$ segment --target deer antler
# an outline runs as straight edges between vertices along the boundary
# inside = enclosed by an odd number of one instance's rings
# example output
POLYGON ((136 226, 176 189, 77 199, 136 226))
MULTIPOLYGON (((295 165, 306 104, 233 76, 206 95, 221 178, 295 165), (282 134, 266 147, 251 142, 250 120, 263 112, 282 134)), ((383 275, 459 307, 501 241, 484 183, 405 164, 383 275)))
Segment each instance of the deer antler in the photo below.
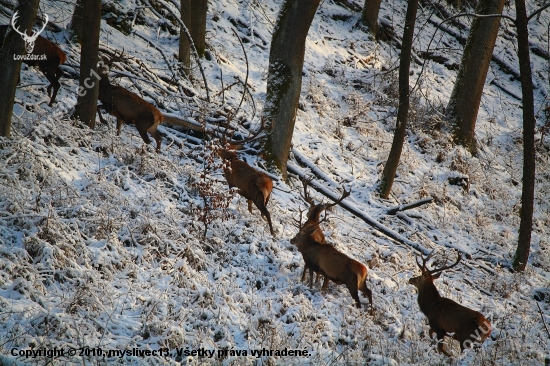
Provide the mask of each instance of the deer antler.
POLYGON ((304 189, 304 195, 300 194, 305 201, 311 205, 314 205, 313 199, 310 197, 307 191, 308 184, 312 181, 312 179, 314 178, 305 176, 300 178, 302 182, 304 189))
POLYGON ((431 250, 433 251, 425 258, 424 259, 421 255, 420 257, 422 260, 422 266, 418 261, 418 257, 420 256, 416 256, 416 263, 421 270, 423 274, 425 271, 428 271, 427 268, 426 264, 433 255, 434 253, 435 255, 435 250, 431 250))
POLYGON ((457 260, 452 265, 440 267, 440 268, 429 270, 429 273, 432 274, 436 273, 441 272, 444 270, 450 269, 458 265, 461 260, 462 256, 460 252, 458 254, 457 260))
POLYGON ((299 208, 298 209, 300 216, 299 220, 297 220, 293 218, 291 219, 297 224, 293 224, 293 226, 297 227, 300 232, 302 228, 302 219, 304 210, 303 210, 299 208))
MULTIPOLYGON (((257 132, 253 134, 253 136, 243 140, 232 140, 227 141, 224 136, 223 140, 224 144, 228 144, 232 145, 232 147, 238 150, 240 150, 244 145, 244 144, 252 141, 257 139, 260 134, 265 128, 264 118, 262 117, 261 121, 261 125, 257 132)), ((230 136, 232 137, 235 132, 230 136)), ((227 127, 226 130, 227 132, 227 127)))
POLYGON ((341 197, 333 203, 329 204, 325 204, 325 209, 332 207, 339 204, 346 198, 350 195, 351 191, 351 188, 350 190, 346 190, 344 186, 343 188, 343 192, 341 197))

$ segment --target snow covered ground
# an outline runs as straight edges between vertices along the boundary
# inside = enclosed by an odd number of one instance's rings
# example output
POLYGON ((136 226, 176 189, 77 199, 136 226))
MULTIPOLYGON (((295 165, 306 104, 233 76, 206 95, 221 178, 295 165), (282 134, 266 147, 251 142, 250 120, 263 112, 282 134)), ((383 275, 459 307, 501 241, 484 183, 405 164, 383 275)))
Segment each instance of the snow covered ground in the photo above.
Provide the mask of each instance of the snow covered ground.
MULTIPOLYGON (((538 133, 536 197, 531 255, 527 270, 519 275, 510 271, 519 225, 522 156, 520 88, 513 27, 503 21, 481 105, 476 132, 481 152, 475 158, 453 143, 442 113, 450 95, 462 47, 456 38, 467 37, 468 18, 461 18, 433 36, 436 24, 455 11, 442 4, 421 3, 411 71, 412 98, 409 130, 391 200, 381 200, 375 188, 390 148, 397 107, 397 73, 399 49, 395 43, 375 42, 359 25, 361 1, 322 1, 308 35, 302 92, 293 141, 294 151, 290 164, 339 196, 345 186, 353 191, 346 201, 409 241, 437 251, 433 264, 456 258, 455 248, 470 255, 451 271, 435 282, 441 294, 484 314, 493 323, 493 333, 480 349, 461 352, 457 341, 451 341, 452 359, 436 352, 436 344, 429 338, 427 320, 416 305, 417 291, 407 280, 420 273, 415 263, 416 250, 391 239, 339 207, 321 225, 330 244, 369 266, 367 285, 373 290, 374 314, 369 314, 365 297, 363 309, 357 309, 345 286, 330 285, 325 294, 300 282, 303 264, 301 255, 289 241, 298 231, 293 224, 306 204, 299 194, 303 188, 298 179, 276 180, 269 207, 277 236, 273 238, 257 210, 250 216, 244 198, 231 197, 228 209, 214 212, 205 240, 199 216, 204 209, 198 188, 205 173, 212 192, 226 198, 228 189, 221 172, 206 163, 212 151, 182 130, 167 124, 159 128, 165 135, 162 152, 156 155, 152 145, 145 149, 135 127, 126 125, 117 137, 113 127, 100 124, 93 130, 67 118, 76 101, 77 81, 64 76, 54 108, 49 108, 44 76, 24 66, 16 98, 11 139, 0 138, 0 364, 48 363, 47 354, 24 356, 25 350, 56 349, 65 351, 52 364, 319 364, 457 364, 541 365, 550 362, 550 335, 543 321, 550 322, 550 140, 538 133), (433 203, 396 215, 387 215, 385 208, 430 197, 433 203), (447 60, 441 63, 420 58, 428 45, 447 60), (449 184, 448 177, 469 176, 469 189, 449 184), (300 353, 275 354, 285 349, 300 353)), ((178 33, 171 14, 178 14, 175 0, 139 1, 104 1, 114 11, 102 21, 101 48, 124 50, 128 60, 112 72, 140 76, 134 80, 122 76, 113 79, 158 105, 163 112, 210 124, 239 107, 247 74, 245 56, 233 30, 242 38, 249 64, 247 96, 237 115, 253 131, 259 127, 259 116, 264 100, 271 33, 281 1, 210 1, 207 21, 209 57, 202 60, 212 101, 205 103, 206 90, 196 63, 189 81, 177 72, 178 33), (121 23, 133 31, 121 34, 121 23)), ((548 79, 548 59, 532 54, 538 123, 544 125, 548 79)), ((79 47, 66 32, 48 31, 45 36, 56 39, 69 57, 64 71, 78 73, 79 47)), ((406 1, 382 2, 381 16, 401 38, 406 1)), ((64 29, 74 9, 71 1, 42 1, 41 10, 64 29)), ((532 49, 547 50, 549 9, 530 22, 532 49)), ((266 167, 257 156, 244 153, 240 156, 262 169, 266 167)), ((2 6, 0 23, 7 23, 11 14, 2 6)), ((317 202, 324 197, 310 189, 317 202)), ((514 8, 504 10, 514 17, 514 8)))

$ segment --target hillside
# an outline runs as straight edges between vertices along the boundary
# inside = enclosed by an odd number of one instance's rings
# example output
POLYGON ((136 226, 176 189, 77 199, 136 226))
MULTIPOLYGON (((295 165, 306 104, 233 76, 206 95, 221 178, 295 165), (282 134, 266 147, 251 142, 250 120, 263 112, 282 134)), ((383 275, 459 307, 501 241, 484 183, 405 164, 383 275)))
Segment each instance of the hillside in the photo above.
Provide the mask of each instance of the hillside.
MULTIPOLYGON (((374 312, 369 314, 368 299, 361 297, 363 308, 358 310, 345 286, 330 284, 326 293, 300 282, 304 259, 290 240, 297 234, 296 221, 308 204, 301 198, 302 184, 293 173, 287 183, 259 157, 253 144, 238 155, 276 178, 269 208, 276 235, 274 239, 256 209, 249 215, 245 199, 230 193, 217 160, 199 135, 167 123, 158 128, 165 138, 159 155, 152 145, 145 147, 134 126, 126 125, 117 137, 114 118, 92 130, 68 118, 76 102, 80 49, 66 29, 75 1, 42 1, 40 9, 52 23, 42 35, 55 40, 68 56, 56 104, 48 108, 47 83, 40 71, 23 66, 15 103, 11 139, 0 138, 0 364, 121 364, 142 365, 257 364, 482 365, 503 364, 542 365, 550 363, 550 335, 543 321, 550 324, 550 138, 540 130, 537 134, 536 200, 530 261, 524 273, 512 273, 511 262, 516 249, 521 201, 522 135, 521 96, 514 28, 503 20, 480 108, 476 130, 480 151, 475 157, 453 143, 443 113, 452 89, 470 19, 461 17, 437 31, 436 24, 457 11, 442 3, 421 2, 411 70, 412 100, 407 138, 390 200, 380 199, 375 190, 391 145, 397 110, 397 68, 406 1, 382 2, 381 18, 395 39, 378 43, 358 24, 363 0, 322 1, 308 34, 302 88, 289 171, 314 176, 314 183, 338 197, 344 188, 352 190, 346 202, 403 239, 400 243, 337 206, 321 225, 329 243, 369 267, 367 285, 373 292, 374 312), (457 341, 452 341, 453 358, 437 353, 426 318, 418 309, 416 288, 407 281, 420 273, 413 244, 435 252, 433 266, 454 260, 458 249, 466 256, 454 270, 445 271, 436 284, 441 294, 485 315, 493 326, 492 336, 478 349, 461 352, 457 341), (200 215, 205 211, 198 189, 207 179, 210 190, 229 205, 214 212, 205 237, 200 215), (386 208, 413 202, 433 196, 432 203, 391 216, 386 208), (65 349, 55 361, 39 353, 26 357, 20 350, 65 349), (262 350, 300 350, 296 355, 256 354, 262 350), (450 184, 454 177, 468 177, 468 187, 450 184), (428 47, 435 53, 428 60, 421 57, 428 47), (187 357, 184 351, 202 351, 187 357)), ((244 137, 258 129, 265 96, 270 36, 282 1, 210 1, 207 22, 208 56, 201 61, 211 100, 207 104, 205 84, 195 60, 189 80, 178 71, 177 0, 104 0, 100 48, 109 53, 124 49, 126 59, 111 69, 111 78, 159 107, 162 112, 211 127, 236 112, 233 124, 244 137)), ((549 80, 547 50, 549 9, 529 23, 538 125, 549 125, 545 114, 549 80)), ((0 24, 8 24, 16 1, 0 0, 0 24)), ((310 188, 316 202, 328 199, 310 188)), ((537 2, 529 1, 528 11, 535 11, 537 2)), ((512 4, 504 12, 514 17, 512 4)))

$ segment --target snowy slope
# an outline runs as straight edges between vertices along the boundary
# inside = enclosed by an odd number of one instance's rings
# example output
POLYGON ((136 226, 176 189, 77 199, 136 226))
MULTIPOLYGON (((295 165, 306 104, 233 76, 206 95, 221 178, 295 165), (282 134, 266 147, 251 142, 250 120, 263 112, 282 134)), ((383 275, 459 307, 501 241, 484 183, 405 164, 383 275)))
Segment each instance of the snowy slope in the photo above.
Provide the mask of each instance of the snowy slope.
MULTIPOLYGON (((373 290, 374 314, 369 314, 365 297, 362 310, 357 309, 345 286, 330 285, 325 294, 300 282, 303 264, 301 255, 289 241, 298 231, 293 224, 306 204, 299 194, 303 188, 298 180, 276 181, 269 207, 277 237, 273 238, 257 210, 250 216, 243 198, 230 198, 228 209, 217 211, 203 240, 203 225, 197 221, 203 209, 197 186, 205 172, 214 192, 226 198, 228 189, 221 172, 204 163, 212 151, 184 131, 166 124, 159 129, 166 135, 160 155, 150 146, 145 149, 135 127, 126 125, 117 137, 113 125, 90 129, 67 118, 76 101, 77 81, 64 76, 56 105, 48 108, 43 75, 23 67, 21 86, 17 89, 11 139, 0 138, 0 364, 48 363, 47 356, 21 357, 18 350, 64 349, 64 355, 56 359, 59 364, 305 364, 510 364, 541 365, 550 357, 550 336, 542 320, 550 323, 550 142, 547 136, 539 145, 534 226, 530 261, 526 273, 511 274, 510 267, 517 242, 521 189, 521 95, 512 26, 503 23, 494 55, 501 61, 492 63, 478 119, 479 156, 473 157, 452 142, 442 114, 451 92, 462 45, 450 33, 467 37, 468 19, 462 18, 434 34, 436 24, 455 11, 441 4, 436 7, 423 3, 419 12, 411 85, 416 87, 412 95, 409 130, 391 200, 380 200, 375 188, 390 146, 397 108, 397 73, 399 50, 396 43, 375 42, 358 24, 360 13, 331 1, 322 2, 308 35, 302 92, 293 141, 292 165, 337 195, 346 187, 353 191, 347 202, 411 242, 437 251, 433 264, 456 258, 454 247, 470 255, 455 270, 446 272, 436 284, 441 294, 484 314, 493 323, 493 333, 480 350, 459 351, 458 344, 452 340, 453 358, 438 354, 408 278, 418 275, 414 249, 389 238, 339 207, 321 224, 328 241, 347 254, 369 266, 368 286, 373 290), (433 203, 396 215, 386 215, 386 208, 432 196, 433 203), (256 355, 252 350, 307 350, 307 356, 256 355), (442 64, 419 57, 428 46, 448 59, 442 64), (448 184, 448 177, 468 175, 470 190, 448 184), (213 356, 185 356, 185 350, 214 351, 213 356), (98 350, 127 350, 125 354, 98 355, 98 350), (145 351, 162 351, 162 355, 147 355, 145 351)), ((257 129, 265 92, 270 35, 281 1, 211 1, 207 20, 209 59, 202 60, 212 103, 205 103, 206 90, 196 62, 189 81, 177 72, 178 33, 171 14, 177 14, 176 0, 148 1, 126 0, 105 2, 113 12, 102 19, 101 47, 111 51, 124 49, 128 59, 113 71, 114 80, 159 106, 163 112, 210 124, 234 111, 247 128, 257 129), (248 80, 245 55, 233 30, 242 38, 248 61, 248 80), (122 33, 120 23, 132 29, 131 35, 122 33), (248 92, 240 108, 245 79, 248 92)), ((538 124, 543 125, 548 81, 547 59, 532 54, 538 124)), ((78 73, 79 49, 66 32, 48 31, 47 37, 55 38, 67 55, 66 75, 78 73)), ((382 2, 381 16, 400 38, 407 2, 382 2)), ((41 9, 59 26, 66 27, 72 13, 72 2, 42 1, 41 9)), ((548 9, 530 23, 533 48, 546 49, 550 13, 548 9)), ((265 165, 256 155, 244 153, 240 156, 264 170, 265 165)), ((0 24, 8 23, 10 12, 0 12, 0 24)), ((362 7, 363 1, 349 1, 350 6, 362 7)), ((316 200, 327 199, 311 190, 316 200)))

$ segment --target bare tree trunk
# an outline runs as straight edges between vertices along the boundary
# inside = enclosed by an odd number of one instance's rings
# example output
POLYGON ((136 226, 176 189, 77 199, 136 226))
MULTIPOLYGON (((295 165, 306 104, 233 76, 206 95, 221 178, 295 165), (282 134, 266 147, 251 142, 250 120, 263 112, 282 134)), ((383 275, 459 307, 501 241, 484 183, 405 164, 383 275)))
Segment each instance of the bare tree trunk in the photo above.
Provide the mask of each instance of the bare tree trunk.
MULTIPOLYGON (((184 29, 180 27, 179 53, 179 61, 183 64, 185 73, 189 73, 190 65, 190 48, 191 46, 188 38, 186 34, 184 34, 184 29)), ((181 19, 188 30, 191 28, 191 0, 181 0, 180 9, 181 19)))
MULTIPOLYGON (((8 27, 0 55, 0 92, 0 135, 10 137, 11 133, 11 121, 16 87, 18 83, 22 61, 13 59, 15 55, 22 55, 26 54, 24 39, 10 27, 8 27)), ((27 32, 32 29, 39 4, 39 0, 20 0, 17 10, 19 16, 17 23, 19 30, 27 32)))
POLYGON ((99 89, 99 80, 97 71, 99 44, 101 13, 101 0, 80 0, 85 16, 82 25, 86 32, 83 32, 82 37, 80 67, 79 91, 74 113, 72 117, 79 119, 91 128, 95 128, 95 119, 99 89))
POLYGON ((524 271, 529 257, 533 215, 535 171, 535 147, 534 138, 535 128, 534 105, 532 74, 530 63, 530 54, 528 38, 527 16, 526 11, 525 0, 515 0, 516 10, 516 21, 518 45, 517 51, 519 62, 522 88, 523 110, 523 134, 524 156, 522 194, 522 205, 521 209, 519 234, 517 250, 513 262, 513 266, 516 271, 524 271))
POLYGON ((378 36, 379 28, 378 19, 381 2, 383 0, 365 0, 364 6, 362 11, 362 15, 361 19, 362 23, 368 27, 372 35, 378 40, 378 36))
POLYGON ((284 180, 287 175, 287 162, 293 134, 296 112, 300 96, 306 37, 320 0, 302 0, 298 1, 286 0, 282 5, 272 39, 269 62, 266 102, 263 113, 266 123, 266 129, 271 130, 264 147, 269 159, 280 169, 284 180))
POLYGON ((200 57, 204 56, 206 48, 205 36, 206 32, 207 4, 208 0, 191 0, 191 27, 190 31, 193 42, 200 57))
POLYGON ((409 101, 409 73, 412 47, 418 4, 418 0, 409 0, 406 15, 400 59, 399 74, 399 104, 396 124, 396 128, 389 156, 383 171, 380 184, 379 191, 383 198, 387 198, 390 194, 399 162, 404 142, 408 117, 409 101))
MULTIPOLYGON (((468 149, 474 155, 476 151, 475 130, 477 116, 486 78, 497 36, 501 18, 496 16, 489 18, 475 18, 472 24, 462 58, 459 70, 447 108, 447 117, 454 126, 456 141, 468 149)), ((480 0, 475 13, 486 15, 502 13, 505 0, 480 0)))
POLYGON ((70 29, 74 32, 80 44, 82 42, 84 25, 85 20, 87 16, 85 10, 85 0, 77 0, 71 21, 70 25, 70 29))

